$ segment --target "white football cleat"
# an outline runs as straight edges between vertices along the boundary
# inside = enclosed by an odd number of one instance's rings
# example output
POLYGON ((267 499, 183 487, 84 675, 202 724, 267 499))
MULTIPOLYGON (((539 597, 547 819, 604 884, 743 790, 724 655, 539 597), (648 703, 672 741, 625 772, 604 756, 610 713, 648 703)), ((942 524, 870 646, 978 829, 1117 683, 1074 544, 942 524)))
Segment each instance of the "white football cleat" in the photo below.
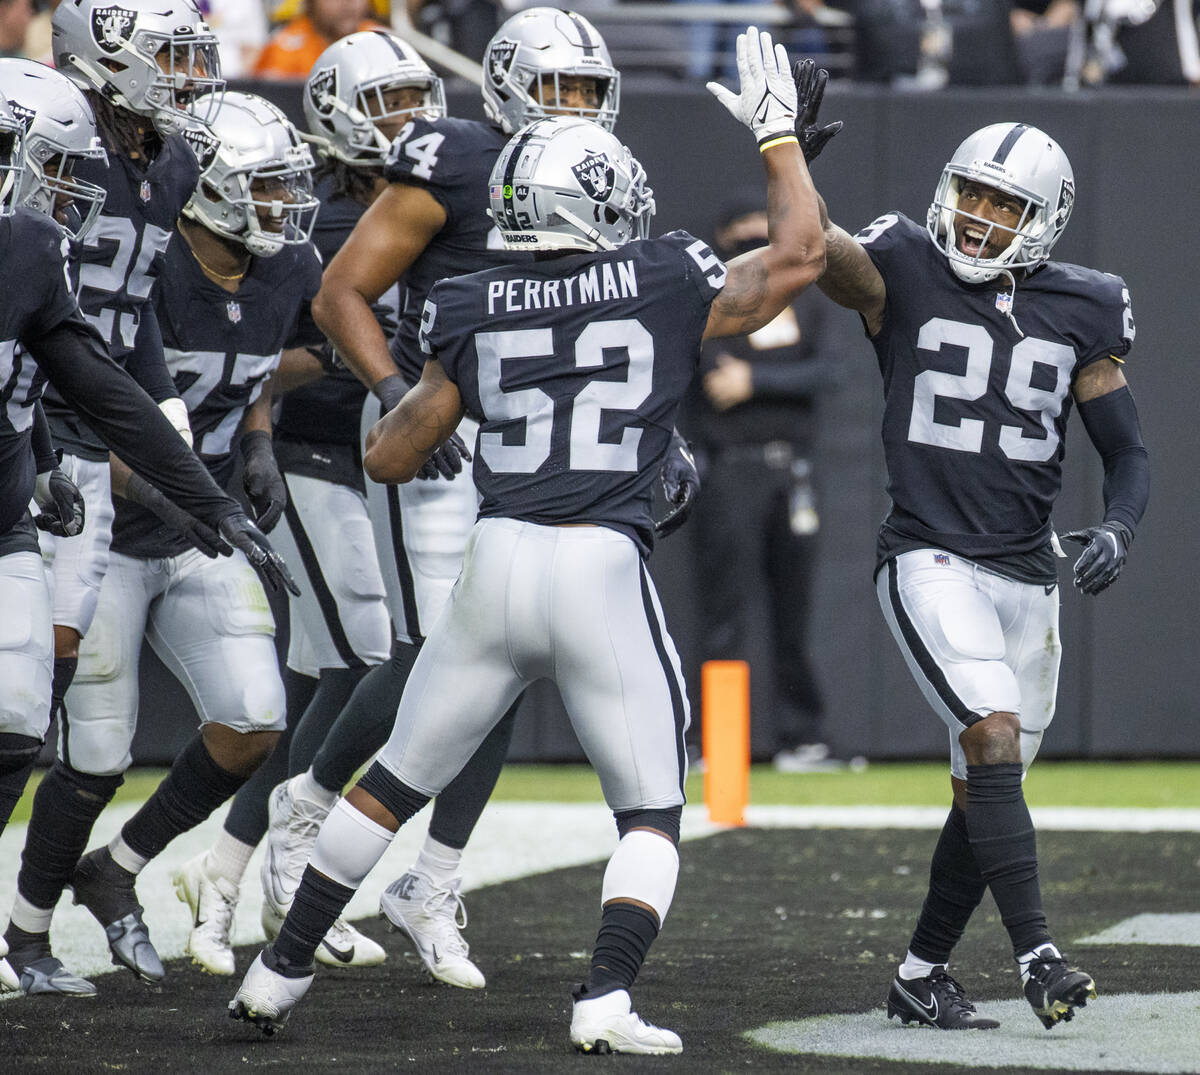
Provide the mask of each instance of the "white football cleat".
POLYGON ((387 886, 380 899, 380 912, 392 926, 407 935, 426 969, 434 979, 459 988, 480 989, 486 985, 485 976, 469 958, 469 948, 460 931, 467 926, 466 909, 460 894, 461 879, 456 879, 447 886, 440 887, 423 874, 410 871, 387 886))
POLYGON ((231 942, 231 929, 240 889, 226 878, 211 879, 205 870, 206 851, 186 863, 171 876, 178 898, 189 906, 193 917, 193 925, 185 949, 195 963, 207 972, 218 975, 232 975, 235 970, 235 960, 231 942))
MULTIPOLYGON (((313 955, 318 963, 333 967, 360 967, 375 966, 385 961, 386 953, 383 947, 342 918, 338 918, 331 927, 313 955)), ((268 940, 273 941, 279 935, 284 919, 275 913, 268 901, 264 900, 261 915, 261 923, 268 940)))
POLYGON ((231 1017, 252 1023, 260 1028, 265 1035, 271 1036, 286 1023, 292 1010, 307 991, 313 980, 313 974, 297 978, 289 978, 266 967, 261 951, 249 969, 239 989, 227 1007, 231 1017))
POLYGON ((269 798, 269 826, 264 857, 261 868, 261 879, 266 903, 280 923, 285 918, 310 858, 319 830, 330 809, 314 801, 294 796, 292 790, 299 776, 276 786, 269 798))
POLYGON ((0 934, 0 992, 14 992, 19 990, 20 986, 19 978, 6 958, 9 950, 6 940, 0 934))
POLYGON ((627 990, 618 990, 598 997, 575 1000, 570 1029, 570 1040, 577 1050, 587 1053, 617 1053, 651 1055, 681 1054, 683 1048, 681 1038, 670 1030, 648 1024, 631 1010, 631 999, 627 990))

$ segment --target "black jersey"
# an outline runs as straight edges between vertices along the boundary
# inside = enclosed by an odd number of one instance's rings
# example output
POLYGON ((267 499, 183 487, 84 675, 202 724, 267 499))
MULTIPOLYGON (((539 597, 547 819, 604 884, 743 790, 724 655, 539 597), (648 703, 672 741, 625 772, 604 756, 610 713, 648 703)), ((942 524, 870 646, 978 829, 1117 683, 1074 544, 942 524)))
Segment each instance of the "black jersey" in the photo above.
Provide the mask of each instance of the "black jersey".
POLYGON ((45 376, 31 357, 20 345, 20 341, 39 338, 79 309, 66 270, 69 242, 65 235, 48 217, 21 207, 10 216, 0 217, 0 256, 5 284, 5 298, 0 304, 0 536, 10 532, 25 516, 33 491, 36 474, 32 443, 33 411, 45 385, 45 376))
POLYGON ((1047 547, 1051 531, 1051 509, 1060 490, 1072 380, 1079 369, 1107 356, 1125 356, 1134 334, 1128 290, 1120 277, 1052 261, 1021 279, 1013 295, 1003 279, 975 286, 960 281, 924 229, 900 214, 887 214, 856 236, 885 280, 887 297, 883 326, 873 341, 883 379, 885 402, 883 435, 892 507, 881 534, 881 558, 917 545, 933 545, 969 557, 1014 557, 1047 547))
POLYGON ((474 479, 482 497, 480 515, 509 517, 544 524, 576 522, 604 525, 628 534, 646 555, 653 545, 652 488, 667 450, 679 402, 695 372, 710 305, 724 284, 726 269, 703 242, 681 231, 657 239, 631 243, 613 251, 572 255, 527 264, 506 266, 437 283, 426 303, 420 342, 458 387, 468 414, 481 423, 474 454, 474 479))
MULTIPOLYGON (((104 208, 83 242, 79 275, 79 304, 85 316, 96 326, 117 363, 121 365, 134 349, 140 324, 179 215, 193 193, 199 177, 199 166, 192 148, 181 135, 164 138, 158 153, 147 168, 120 153, 110 153, 107 161, 87 159, 78 163, 75 177, 101 186, 106 192, 104 208)), ((47 411, 57 443, 75 453, 91 459, 107 459, 107 451, 102 442, 52 391, 47 400, 47 411)))
POLYGON ((384 174, 389 181, 423 186, 446 213, 446 223, 404 274, 405 300, 399 327, 390 350, 401 372, 413 384, 419 379, 425 358, 418 343, 421 313, 426 296, 438 280, 529 260, 527 255, 506 251, 488 212, 488 181, 495 162, 509 137, 498 127, 484 122, 452 118, 412 120, 399 134, 390 148, 384 174))
MULTIPOLYGON (((314 345, 322 338, 311 318, 310 304, 320 286, 320 262, 312 245, 288 246, 271 258, 253 258, 237 292, 230 294, 206 277, 185 242, 180 241, 169 249, 156 300, 167 365, 176 387, 187 406, 194 439, 194 449, 220 487, 227 484, 235 467, 234 447, 245 410, 260 396, 263 381, 275 370, 284 347, 314 345)), ((165 527, 153 512, 117 497, 112 549, 126 555, 149 558, 174 555, 190 547, 187 541, 165 527)))

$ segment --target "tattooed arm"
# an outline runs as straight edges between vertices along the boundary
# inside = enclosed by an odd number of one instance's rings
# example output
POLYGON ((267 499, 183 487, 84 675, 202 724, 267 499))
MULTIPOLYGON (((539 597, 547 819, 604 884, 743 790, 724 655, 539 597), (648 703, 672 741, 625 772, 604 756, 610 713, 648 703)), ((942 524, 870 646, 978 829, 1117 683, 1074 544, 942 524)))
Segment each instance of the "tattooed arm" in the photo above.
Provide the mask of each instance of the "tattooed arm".
POLYGON ((818 198, 797 143, 791 139, 763 150, 762 157, 767 174, 768 246, 733 259, 727 266, 728 273, 724 288, 712 304, 703 338, 748 334, 769 323, 805 288, 821 276, 826 258, 818 198))
POLYGON ((465 412, 458 387, 448 379, 441 364, 434 359, 425 363, 420 381, 368 433, 363 463, 368 476, 378 483, 403 483, 413 479, 431 454, 453 434, 465 412))
POLYGON ((824 200, 819 196, 821 217, 825 227, 826 253, 826 270, 818 281, 818 287, 838 304, 857 311, 862 317, 869 336, 875 336, 881 328, 886 304, 886 290, 883 278, 862 246, 847 232, 829 220, 824 200))

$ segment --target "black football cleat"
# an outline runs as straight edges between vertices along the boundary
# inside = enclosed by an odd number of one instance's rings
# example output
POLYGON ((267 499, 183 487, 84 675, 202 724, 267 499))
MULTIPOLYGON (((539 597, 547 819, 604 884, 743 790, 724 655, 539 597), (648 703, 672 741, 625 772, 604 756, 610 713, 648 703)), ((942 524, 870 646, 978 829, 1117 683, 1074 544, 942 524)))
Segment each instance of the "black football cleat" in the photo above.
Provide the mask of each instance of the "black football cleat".
POLYGON ((127 967, 138 978, 149 983, 159 982, 164 976, 165 972, 142 917, 143 909, 137 899, 134 884, 135 876, 114 862, 106 847, 85 854, 80 860, 70 882, 74 895, 73 903, 87 908, 104 929, 114 964, 127 967))
POLYGON ((891 984, 887 1004, 888 1019, 898 1016, 904 1024, 915 1022, 940 1030, 992 1029, 999 1026, 998 1021, 978 1016, 974 1005, 967 999, 961 986, 943 967, 937 967, 931 974, 922 979, 904 980, 897 976, 891 984))
POLYGON ((1071 1021, 1075 1007, 1085 1007, 1088 999, 1096 999, 1097 991, 1093 979, 1082 971, 1068 966, 1066 961, 1053 945, 1045 945, 1034 951, 1035 958, 1022 973, 1025 995, 1035 1013, 1048 1031, 1060 1022, 1071 1021))

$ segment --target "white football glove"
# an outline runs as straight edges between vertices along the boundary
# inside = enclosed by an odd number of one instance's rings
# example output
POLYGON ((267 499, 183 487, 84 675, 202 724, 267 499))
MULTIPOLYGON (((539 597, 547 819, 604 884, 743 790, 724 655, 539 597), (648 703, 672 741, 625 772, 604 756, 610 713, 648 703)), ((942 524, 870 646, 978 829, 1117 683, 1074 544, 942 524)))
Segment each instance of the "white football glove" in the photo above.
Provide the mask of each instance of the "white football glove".
POLYGON ((749 26, 736 40, 736 52, 740 83, 739 93, 735 94, 717 82, 707 82, 707 88, 734 117, 750 128, 759 144, 781 136, 794 135, 797 112, 797 91, 791 73, 786 51, 782 45, 773 45, 771 34, 749 26))

